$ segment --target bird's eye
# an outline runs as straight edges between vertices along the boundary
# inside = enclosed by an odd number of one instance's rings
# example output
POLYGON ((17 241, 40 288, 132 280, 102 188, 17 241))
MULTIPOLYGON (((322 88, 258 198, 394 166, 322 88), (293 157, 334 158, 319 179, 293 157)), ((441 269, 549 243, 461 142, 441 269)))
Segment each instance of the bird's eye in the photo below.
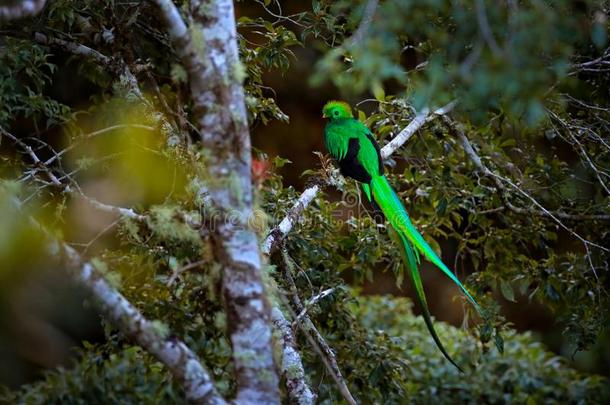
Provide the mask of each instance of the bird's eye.
POLYGON ((339 114, 338 110, 334 110, 333 113, 334 116, 338 116, 339 114))

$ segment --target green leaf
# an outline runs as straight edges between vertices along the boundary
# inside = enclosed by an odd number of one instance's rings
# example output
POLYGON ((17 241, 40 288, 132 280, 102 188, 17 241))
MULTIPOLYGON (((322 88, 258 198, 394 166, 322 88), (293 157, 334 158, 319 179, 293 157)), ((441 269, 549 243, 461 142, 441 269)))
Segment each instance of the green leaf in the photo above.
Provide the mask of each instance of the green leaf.
POLYGON ((374 81, 371 85, 371 91, 376 99, 380 101, 384 101, 385 99, 385 92, 382 83, 378 81, 374 81))
POLYGON ((502 278, 500 281, 500 288, 501 292, 505 299, 512 302, 517 302, 515 301, 514 292, 512 286, 506 281, 502 278))
POLYGON ((177 63, 172 65, 171 72, 170 74, 173 82, 176 83, 186 83, 188 79, 188 76, 186 71, 182 65, 177 63))
POLYGON ((445 214, 446 210, 448 204, 446 199, 445 198, 441 198, 437 204, 436 211, 438 216, 442 216, 445 214))
POLYGON ((275 156, 277 157, 274 157, 273 163, 276 168, 280 168, 293 162, 288 159, 282 158, 279 156, 275 156))
POLYGON ((481 326, 480 331, 480 339, 482 343, 487 343, 491 338, 493 330, 492 326, 490 322, 486 322, 481 326))
POLYGON ((502 337, 498 331, 496 330, 495 336, 494 337, 494 341, 497 348, 500 353, 503 354, 504 352, 504 341, 502 337))
POLYGON ((366 122, 366 115, 362 110, 358 110, 358 120, 362 122, 366 122))

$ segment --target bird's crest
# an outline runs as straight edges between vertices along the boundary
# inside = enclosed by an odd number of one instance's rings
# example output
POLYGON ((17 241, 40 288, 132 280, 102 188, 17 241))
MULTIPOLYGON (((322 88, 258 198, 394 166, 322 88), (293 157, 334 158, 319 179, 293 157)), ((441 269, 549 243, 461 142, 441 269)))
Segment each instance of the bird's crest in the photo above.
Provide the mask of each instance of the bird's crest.
POLYGON ((323 108, 323 117, 330 118, 346 118, 353 117, 352 111, 350 105, 344 101, 332 100, 326 103, 323 108))

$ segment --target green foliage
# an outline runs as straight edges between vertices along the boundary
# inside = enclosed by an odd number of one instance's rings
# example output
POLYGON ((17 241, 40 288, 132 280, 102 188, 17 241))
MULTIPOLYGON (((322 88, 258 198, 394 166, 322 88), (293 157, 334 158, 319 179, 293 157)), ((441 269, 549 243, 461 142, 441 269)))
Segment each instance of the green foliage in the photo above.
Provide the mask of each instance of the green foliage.
POLYGON ((353 1, 316 1, 303 35, 312 35, 335 47, 318 63, 318 71, 312 79, 315 85, 329 80, 347 94, 358 95, 368 90, 377 95, 376 88, 393 81, 408 91, 407 95, 418 109, 429 104, 438 105, 454 98, 460 99, 461 109, 480 122, 485 119, 487 110, 501 110, 513 116, 537 123, 544 115, 544 105, 553 93, 548 89, 562 81, 567 81, 571 62, 576 46, 586 43, 592 35, 600 38, 596 43, 603 41, 603 24, 594 23, 588 16, 595 11, 603 14, 603 6, 597 1, 574 2, 567 0, 547 2, 529 2, 499 6, 493 1, 476 0, 456 2, 404 0, 393 0, 381 2, 361 41, 354 43, 347 39, 360 27, 367 1, 361 1, 356 8, 353 1))
MULTIPOLYGON (((462 375, 441 356, 432 341, 422 319, 413 316, 407 299, 374 297, 342 301, 332 299, 313 314, 316 322, 322 325, 343 369, 355 396, 363 403, 429 403, 541 403, 550 404, 581 403, 602 403, 610 399, 606 380, 595 376, 585 376, 565 367, 562 360, 548 352, 528 334, 507 333, 505 354, 491 350, 480 354, 475 340, 462 330, 437 322, 437 330, 450 352, 457 353, 461 362, 477 359, 475 364, 462 375)), ((102 398, 123 403, 157 403, 161 402, 184 403, 184 398, 179 388, 160 364, 136 347, 115 347, 116 342, 112 339, 109 344, 98 346, 86 345, 79 362, 68 371, 62 369, 47 374, 44 380, 0 397, 3 402, 36 404, 57 403, 77 404, 94 402, 102 398)), ((307 367, 322 404, 336 403, 339 399, 317 358, 306 351, 307 367)), ((345 298, 350 294, 344 290, 338 294, 345 298)))
POLYGON ((556 404, 588 402, 602 403, 608 400, 607 382, 599 377, 587 377, 565 367, 562 359, 549 353, 528 334, 509 332, 505 335, 505 352, 501 354, 494 350, 477 353, 476 342, 464 331, 437 322, 437 331, 451 353, 459 353, 458 361, 466 362, 476 358, 476 364, 462 375, 445 361, 435 348, 422 319, 411 314, 409 302, 403 299, 391 299, 380 297, 373 297, 358 300, 351 308, 361 327, 360 331, 372 345, 361 345, 362 351, 352 351, 352 356, 356 357, 354 369, 365 370, 362 374, 362 394, 365 402, 402 403, 401 398, 408 398, 410 403, 535 403, 556 404), (402 353, 408 353, 407 362, 403 363, 402 353), (391 379, 386 379, 391 370, 396 370, 391 379))
POLYGON ((148 225, 158 243, 163 243, 177 245, 183 245, 192 252, 197 252, 200 248, 201 239, 197 231, 187 224, 180 217, 180 210, 176 207, 171 206, 156 206, 151 208, 148 225))
POLYGON ((245 16, 238 19, 238 25, 241 30, 256 36, 257 40, 262 39, 262 43, 253 43, 247 40, 245 35, 240 37, 240 57, 245 66, 245 74, 246 78, 244 85, 247 94, 246 101, 250 122, 260 121, 265 124, 272 120, 288 121, 288 116, 283 113, 276 104, 275 99, 268 94, 269 88, 264 87, 262 76, 264 72, 274 68, 282 72, 290 67, 290 58, 295 56, 289 48, 300 44, 293 32, 283 26, 275 26, 261 18, 254 19, 245 16))
POLYGON ((30 41, 6 38, 0 53, 0 125, 5 125, 18 116, 44 122, 45 128, 64 122, 69 116, 70 111, 69 107, 49 97, 44 95, 44 90, 51 80, 51 75, 56 71, 56 65, 49 61, 50 55, 40 46, 32 45, 30 41))
POLYGON ((43 404, 88 404, 112 401, 123 404, 151 404, 164 403, 187 404, 179 386, 163 366, 140 348, 129 346, 117 349, 106 346, 97 346, 85 343, 84 350, 79 354, 80 360, 68 370, 62 369, 47 373, 42 381, 30 386, 25 386, 18 392, 9 393, 0 398, 1 403, 43 404))

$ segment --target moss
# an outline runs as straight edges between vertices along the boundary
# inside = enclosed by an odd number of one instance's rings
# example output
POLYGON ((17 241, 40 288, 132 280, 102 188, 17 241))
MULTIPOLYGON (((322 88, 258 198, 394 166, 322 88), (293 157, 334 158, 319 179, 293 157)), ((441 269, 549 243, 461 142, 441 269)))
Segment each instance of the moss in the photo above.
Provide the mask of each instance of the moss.
POLYGON ((226 315, 224 312, 217 312, 214 317, 214 325, 217 329, 222 330, 226 330, 227 326, 227 322, 226 315))
POLYGON ((252 350, 248 351, 243 351, 243 350, 239 352, 234 354, 233 356, 236 360, 251 366, 254 365, 258 364, 259 360, 259 356, 253 351, 252 350))
POLYGON ((259 377, 261 381, 261 382, 268 383, 274 382, 276 380, 276 376, 271 372, 265 369, 263 369, 259 371, 259 377))
POLYGON ((206 43, 203 34, 202 26, 196 22, 189 26, 189 30, 192 44, 195 51, 205 62, 206 59, 206 43))
POLYGON ((199 176, 193 176, 187 184, 187 192, 193 197, 192 199, 194 204, 199 207, 205 207, 207 202, 207 195, 201 192, 205 185, 205 184, 199 176))
POLYGON ((216 14, 215 11, 213 4, 210 1, 202 0, 198 2, 199 5, 197 9, 197 13, 201 16, 211 16, 216 14))
POLYGON ((302 371, 299 365, 293 364, 288 366, 288 367, 285 371, 286 377, 292 379, 300 378, 301 376, 302 371))
POLYGON ((170 332, 169 326, 162 321, 158 320, 151 321, 151 325, 155 333, 159 335, 162 339, 166 339, 169 336, 170 332))
POLYGON ((200 246, 201 242, 198 232, 185 223, 182 217, 180 209, 177 206, 165 205, 151 207, 148 219, 148 226, 158 239, 180 244, 200 246))
POLYGON ((140 95, 136 93, 136 89, 134 89, 132 81, 133 77, 131 77, 125 74, 121 74, 118 80, 115 81, 112 86, 114 95, 118 98, 122 99, 130 103, 135 103, 141 101, 140 95))
POLYGON ((242 185, 242 180, 238 174, 232 171, 228 178, 228 186, 231 195, 237 204, 237 206, 233 208, 239 210, 243 207, 243 203, 244 197, 243 193, 244 191, 242 185))
POLYGON ((128 218, 124 218, 121 222, 120 226, 125 235, 127 239, 137 243, 142 243, 142 239, 139 233, 140 229, 138 224, 135 220, 128 218))
POLYGON ((254 208, 248 219, 248 227, 258 235, 264 237, 268 230, 268 223, 269 219, 267 215, 263 210, 258 208, 254 208))
POLYGON ((230 110, 232 122, 233 121, 237 126, 245 126, 249 123, 247 123, 247 118, 238 111, 236 111, 232 110, 231 112, 230 110))
POLYGON ((186 83, 188 79, 188 75, 186 71, 182 65, 177 63, 176 64, 172 64, 171 72, 171 76, 172 80, 176 83, 186 83))
POLYGON ((104 278, 112 287, 116 289, 120 289, 122 281, 122 277, 120 273, 113 271, 109 271, 107 264, 98 257, 94 257, 90 261, 92 265, 104 278))
POLYGON ((232 78, 234 82, 239 84, 243 83, 247 76, 247 72, 245 67, 241 61, 237 60, 232 66, 232 78))

